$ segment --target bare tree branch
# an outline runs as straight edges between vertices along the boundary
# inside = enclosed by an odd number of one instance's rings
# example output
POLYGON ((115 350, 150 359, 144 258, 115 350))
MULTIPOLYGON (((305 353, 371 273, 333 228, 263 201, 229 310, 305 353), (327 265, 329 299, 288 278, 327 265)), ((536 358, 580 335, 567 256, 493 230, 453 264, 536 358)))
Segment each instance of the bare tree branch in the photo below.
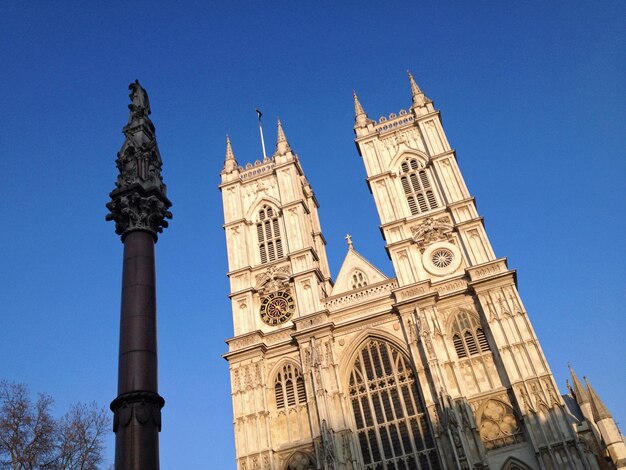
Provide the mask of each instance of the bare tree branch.
POLYGON ((85 404, 79 403, 72 406, 68 412, 57 421, 51 416, 50 411, 53 401, 49 395, 40 394, 34 404, 30 399, 26 385, 0 381, 0 470, 97 470, 103 464, 104 438, 110 426, 109 414, 106 409, 98 407, 97 403, 85 404))

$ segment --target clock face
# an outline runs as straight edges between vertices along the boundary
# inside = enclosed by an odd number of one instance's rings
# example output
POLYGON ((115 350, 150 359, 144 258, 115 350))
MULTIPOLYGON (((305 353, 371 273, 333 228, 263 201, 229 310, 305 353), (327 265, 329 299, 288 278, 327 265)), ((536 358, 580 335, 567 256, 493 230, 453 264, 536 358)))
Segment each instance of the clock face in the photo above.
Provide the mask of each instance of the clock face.
POLYGON ((261 319, 267 324, 273 326, 283 324, 291 318, 295 310, 295 302, 288 292, 282 291, 273 292, 264 297, 261 303, 260 312, 261 319))

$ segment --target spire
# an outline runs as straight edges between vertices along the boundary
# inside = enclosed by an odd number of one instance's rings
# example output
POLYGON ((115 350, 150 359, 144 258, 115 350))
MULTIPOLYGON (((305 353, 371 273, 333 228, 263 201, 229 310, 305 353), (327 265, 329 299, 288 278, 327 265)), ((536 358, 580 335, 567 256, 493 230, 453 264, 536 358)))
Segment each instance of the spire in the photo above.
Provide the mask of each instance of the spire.
POLYGON ((590 400, 593 413, 594 420, 597 422, 604 419, 608 418, 612 418, 610 413, 598 395, 592 387, 586 377, 584 377, 589 393, 590 400))
POLYGON ((355 127, 366 127, 368 120, 367 116, 360 103, 358 99, 357 95, 355 91, 353 91, 354 106, 355 112, 355 127))
POLYGON ((230 173, 236 170, 238 166, 233 152, 231 142, 229 137, 227 133, 226 138, 226 150, 224 167, 223 172, 226 173, 230 173))
POLYGON ((431 102, 424 94, 417 84, 411 72, 408 69, 407 72, 411 88, 412 99, 413 107, 421 107, 430 102, 431 102))
POLYGON ((569 368, 573 386, 573 390, 577 404, 578 403, 579 407, 581 404, 589 402, 589 397, 587 392, 582 384, 576 375, 573 369, 569 363, 567 368, 569 368))
POLYGON ((278 118, 277 123, 277 141, 275 154, 281 155, 285 155, 287 153, 291 150, 282 127, 282 124, 280 118, 278 118))

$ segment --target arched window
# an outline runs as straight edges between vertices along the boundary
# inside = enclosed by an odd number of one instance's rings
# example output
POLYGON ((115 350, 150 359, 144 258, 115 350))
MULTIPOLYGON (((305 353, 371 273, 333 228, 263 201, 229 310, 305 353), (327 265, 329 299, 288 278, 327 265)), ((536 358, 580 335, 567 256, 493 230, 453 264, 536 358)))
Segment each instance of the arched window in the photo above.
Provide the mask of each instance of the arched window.
POLYGON ((358 270, 355 270, 352 275, 352 289, 355 289, 367 286, 368 284, 368 280, 366 275, 362 272, 358 270))
POLYGON ((259 212, 259 221, 257 224, 257 234, 259 247, 260 259, 262 264, 274 261, 283 257, 283 252, 282 241, 280 237, 280 230, 278 216, 272 207, 264 205, 259 212))
POLYGON ((304 380, 298 369, 290 364, 286 364, 276 376, 274 388, 275 392, 276 404, 277 409, 306 404, 306 394, 304 380))
POLYGON ((435 197, 428 173, 428 171, 416 158, 412 158, 405 161, 401 164, 401 175, 400 180, 412 215, 423 213, 438 207, 437 201, 435 197))
POLYGON ((480 325, 478 319, 473 315, 471 315, 464 311, 460 311, 455 317, 453 321, 451 330, 453 343, 456 353, 459 359, 481 354, 481 353, 490 351, 488 342, 483 330, 480 325))
POLYGON ((409 359, 393 346, 381 340, 369 340, 359 352, 354 364, 349 381, 349 392, 355 419, 357 435, 365 468, 375 470, 386 468, 409 470, 418 469, 427 470, 440 468, 431 428, 423 403, 415 375, 409 363, 409 359))

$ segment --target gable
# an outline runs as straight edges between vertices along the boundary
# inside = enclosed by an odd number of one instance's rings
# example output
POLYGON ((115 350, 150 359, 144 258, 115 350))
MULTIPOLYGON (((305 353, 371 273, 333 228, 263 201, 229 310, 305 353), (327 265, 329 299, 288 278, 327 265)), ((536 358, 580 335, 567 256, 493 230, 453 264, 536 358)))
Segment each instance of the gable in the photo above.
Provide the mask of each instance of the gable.
POLYGON ((333 296, 383 281, 389 279, 382 272, 375 267, 354 249, 350 247, 344 260, 338 275, 331 294, 333 296))

